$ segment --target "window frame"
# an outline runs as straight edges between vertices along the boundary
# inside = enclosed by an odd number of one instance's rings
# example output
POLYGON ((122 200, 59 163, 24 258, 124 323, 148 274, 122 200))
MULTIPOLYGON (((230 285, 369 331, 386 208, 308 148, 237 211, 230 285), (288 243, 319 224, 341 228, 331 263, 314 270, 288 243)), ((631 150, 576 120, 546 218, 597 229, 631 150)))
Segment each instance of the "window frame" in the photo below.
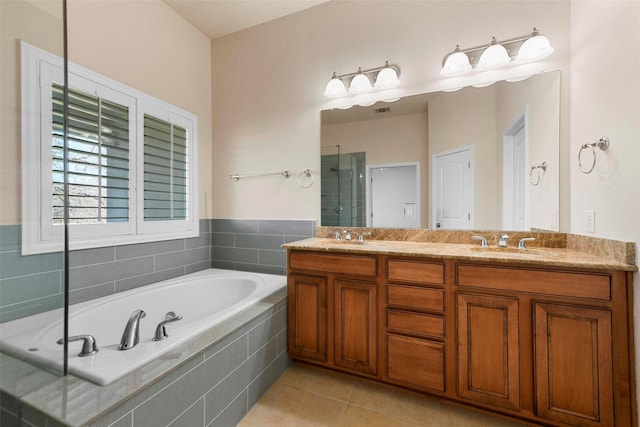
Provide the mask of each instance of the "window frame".
MULTIPOLYGON (((197 152, 197 116, 165 102, 73 63, 69 62, 69 85, 72 89, 98 96, 103 99, 126 106, 129 110, 129 221, 101 224, 68 224, 69 248, 74 250, 193 237, 199 236, 197 152), (144 221, 144 114, 172 123, 187 130, 187 220, 144 221)), ((63 83, 63 59, 25 42, 21 42, 22 64, 21 70, 22 88, 22 255, 62 251, 64 226, 52 223, 52 83, 63 83)))

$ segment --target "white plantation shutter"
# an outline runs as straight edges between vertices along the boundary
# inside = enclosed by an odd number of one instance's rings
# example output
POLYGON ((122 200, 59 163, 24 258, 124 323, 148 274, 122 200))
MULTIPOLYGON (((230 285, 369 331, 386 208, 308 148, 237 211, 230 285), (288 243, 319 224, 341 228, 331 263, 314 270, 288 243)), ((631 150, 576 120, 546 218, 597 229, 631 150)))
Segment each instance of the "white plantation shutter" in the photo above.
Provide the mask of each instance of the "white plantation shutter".
POLYGON ((187 203, 188 187, 187 164, 187 130, 176 125, 145 114, 144 119, 144 221, 184 220, 187 218, 187 203))
MULTIPOLYGON (((129 172, 130 168, 129 153, 129 114, 128 107, 88 94, 70 88, 69 93, 68 175, 69 183, 69 224, 101 224, 111 222, 127 222, 129 218, 129 172)), ((53 88, 52 158, 53 202, 53 224, 62 224, 64 219, 63 178, 63 87, 54 83, 53 88)))

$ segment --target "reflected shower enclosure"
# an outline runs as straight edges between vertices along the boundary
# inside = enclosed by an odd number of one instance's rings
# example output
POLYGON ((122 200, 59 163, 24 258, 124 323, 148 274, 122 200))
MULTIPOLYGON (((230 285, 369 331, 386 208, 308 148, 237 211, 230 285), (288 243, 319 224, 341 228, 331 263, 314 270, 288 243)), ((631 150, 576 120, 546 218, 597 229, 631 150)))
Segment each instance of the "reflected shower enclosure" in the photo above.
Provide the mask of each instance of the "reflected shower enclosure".
POLYGON ((326 226, 351 227, 366 227, 366 157, 365 152, 349 153, 340 153, 340 146, 322 147, 321 164, 321 225, 326 226))

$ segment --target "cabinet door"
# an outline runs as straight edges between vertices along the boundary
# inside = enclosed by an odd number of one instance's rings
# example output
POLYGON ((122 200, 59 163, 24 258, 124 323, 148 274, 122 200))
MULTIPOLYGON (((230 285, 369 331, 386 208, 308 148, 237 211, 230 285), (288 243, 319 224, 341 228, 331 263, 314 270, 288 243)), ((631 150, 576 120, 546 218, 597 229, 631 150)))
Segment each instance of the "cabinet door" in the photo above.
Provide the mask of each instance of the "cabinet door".
POLYGON ((516 410, 520 410, 518 307, 518 299, 512 298, 466 294, 457 294, 458 370, 458 393, 461 397, 487 403, 496 406, 516 410))
POLYGON ((336 366, 347 368, 360 372, 375 375, 377 371, 377 307, 376 284, 372 283, 341 280, 336 280, 335 285, 335 346, 334 350, 335 358, 334 362, 336 366))
POLYGON ((538 416, 576 426, 614 426, 612 367, 611 314, 608 310, 547 303, 535 303, 535 343, 536 409, 538 416))
POLYGON ((290 275, 288 281, 288 344, 289 352, 292 357, 299 357, 326 362, 327 358, 327 278, 302 275, 290 275))

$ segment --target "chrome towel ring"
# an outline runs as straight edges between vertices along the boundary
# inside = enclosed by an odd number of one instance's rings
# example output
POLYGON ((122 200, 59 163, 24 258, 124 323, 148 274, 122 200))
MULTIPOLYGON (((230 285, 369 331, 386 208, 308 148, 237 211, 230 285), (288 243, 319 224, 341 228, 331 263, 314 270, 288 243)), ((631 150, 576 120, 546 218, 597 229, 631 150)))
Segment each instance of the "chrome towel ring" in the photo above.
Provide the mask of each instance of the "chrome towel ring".
POLYGON ((583 144, 580 149, 578 155, 578 159, 580 171, 586 174, 591 173, 595 167, 597 158, 595 148, 596 147, 603 151, 607 150, 610 144, 610 140, 606 137, 602 137, 596 142, 588 144, 583 144), (592 153, 593 157, 592 163, 589 168, 584 167, 582 161, 582 154, 585 149, 590 149, 592 153))
POLYGON ((313 176, 310 169, 306 169, 298 174, 298 184, 301 188, 305 189, 310 187, 314 184, 313 176), (305 179, 305 177, 307 182, 303 183, 305 179))
POLYGON ((547 170, 548 164, 545 160, 541 164, 537 165, 531 166, 530 171, 530 175, 529 179, 532 186, 538 186, 540 182, 542 174, 547 170), (535 170, 535 175, 534 173, 535 170))

